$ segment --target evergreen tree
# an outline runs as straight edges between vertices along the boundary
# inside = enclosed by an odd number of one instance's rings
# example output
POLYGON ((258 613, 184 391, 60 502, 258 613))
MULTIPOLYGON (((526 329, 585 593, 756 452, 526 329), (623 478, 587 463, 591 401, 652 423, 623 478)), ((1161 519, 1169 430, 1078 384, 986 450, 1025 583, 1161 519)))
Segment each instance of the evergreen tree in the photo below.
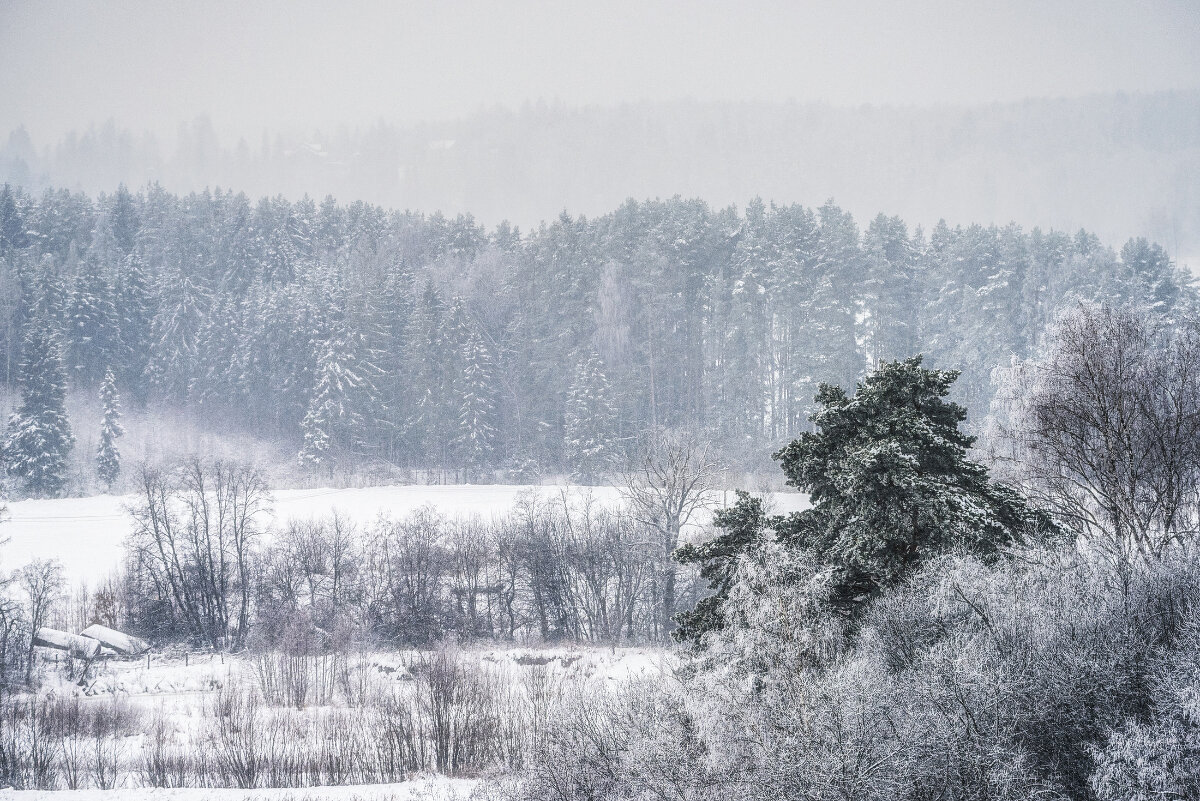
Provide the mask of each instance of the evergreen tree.
POLYGON ((567 462, 574 476, 586 484, 593 482, 611 463, 614 445, 616 412, 602 362, 597 354, 591 353, 586 360, 577 367, 566 401, 564 435, 567 462))
POLYGON ((673 635, 678 641, 700 646, 703 634, 726 627, 724 604, 732 585, 738 557, 747 553, 762 542, 769 523, 761 500, 739 489, 735 505, 716 511, 713 522, 719 533, 709 540, 699 544, 686 543, 675 550, 673 557, 682 564, 699 564, 700 577, 707 581, 711 595, 700 600, 693 609, 676 615, 675 620, 678 626, 673 635))
POLYGON ((153 323, 156 311, 155 300, 150 288, 150 278, 141 257, 135 253, 124 257, 119 264, 115 285, 115 293, 118 318, 117 323, 120 335, 120 356, 118 369, 126 394, 132 391, 135 398, 144 399, 153 332, 153 323))
POLYGON ((165 282, 161 302, 151 324, 150 360, 146 369, 150 383, 169 399, 179 401, 186 399, 197 364, 196 354, 197 340, 208 311, 208 299, 196 281, 182 269, 172 269, 163 275, 165 282))
POLYGON ((444 450, 452 436, 453 425, 457 422, 447 391, 447 371, 452 366, 455 355, 447 352, 444 319, 445 313, 442 299, 431 281, 427 281, 417 295, 406 328, 405 372, 410 382, 404 438, 416 463, 424 466, 445 465, 444 450))
POLYGON ((111 489, 120 472, 120 455, 115 441, 125 433, 120 421, 121 416, 119 397, 117 392, 115 376, 111 368, 106 371, 100 390, 100 396, 103 412, 99 444, 96 455, 97 475, 106 488, 111 489))
POLYGON ((16 191, 6 183, 0 189, 0 256, 4 256, 11 251, 26 247, 26 232, 22 212, 17 202, 18 198, 16 191))
POLYGON ((917 352, 917 323, 922 301, 914 268, 914 254, 905 223, 898 217, 889 218, 880 213, 871 223, 864 236, 865 270, 866 278, 862 285, 863 303, 867 316, 865 320, 867 355, 872 367, 883 361, 909 357, 917 352))
POLYGON ((1166 251, 1156 243, 1151 243, 1144 238, 1129 239, 1121 251, 1121 262, 1127 273, 1125 277, 1128 283, 1126 299, 1149 307, 1152 311, 1162 314, 1170 314, 1180 294, 1175 267, 1166 251))
POLYGON ((75 440, 67 417, 65 405, 67 378, 56 330, 50 318, 42 313, 31 321, 23 341, 23 351, 19 369, 21 404, 10 417, 3 447, 3 457, 7 472, 21 481, 30 493, 51 497, 61 494, 66 482, 67 458, 75 440))
POLYGON ((374 382, 375 366, 363 358, 361 337, 346 330, 342 323, 333 323, 331 332, 319 347, 315 373, 315 384, 302 425, 304 441, 299 457, 301 464, 312 468, 330 464, 337 449, 360 451, 366 446, 365 433, 367 417, 377 399, 374 382))
POLYGON ((984 467, 965 458, 974 440, 957 428, 967 415, 964 407, 944 400, 958 371, 924 369, 919 357, 883 364, 860 384, 852 397, 836 386, 823 385, 817 395, 816 432, 805 433, 776 454, 791 486, 811 494, 812 507, 777 525, 780 538, 798 547, 811 548, 833 571, 833 603, 851 613, 883 588, 895 584, 933 556, 958 549, 987 558, 1032 531, 1053 529, 1048 517, 1029 508, 1020 495, 990 480, 984 467))
POLYGON ((139 226, 138 216, 133 197, 123 183, 112 197, 108 215, 113 236, 122 256, 129 254, 134 248, 139 226))
POLYGON ((102 379, 104 372, 120 354, 121 344, 114 293, 99 264, 90 261, 83 264, 69 292, 66 307, 70 371, 85 384, 93 386, 102 379))
POLYGON ((494 417, 495 405, 490 356, 478 332, 471 331, 462 350, 463 368, 457 382, 459 405, 458 433, 454 443, 459 462, 465 470, 468 481, 491 464, 495 448, 496 432, 494 417))

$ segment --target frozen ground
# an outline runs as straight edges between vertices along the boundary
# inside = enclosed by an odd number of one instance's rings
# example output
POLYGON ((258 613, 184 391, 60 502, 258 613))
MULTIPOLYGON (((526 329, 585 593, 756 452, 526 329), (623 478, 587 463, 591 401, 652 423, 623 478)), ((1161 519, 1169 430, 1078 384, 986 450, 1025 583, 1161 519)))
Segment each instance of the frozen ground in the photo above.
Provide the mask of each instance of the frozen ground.
MULTIPOLYGON (((124 507, 135 502, 137 497, 101 495, 93 497, 9 502, 10 521, 0 524, 0 537, 10 541, 0 549, 0 569, 14 569, 36 558, 56 558, 63 564, 66 576, 71 585, 86 581, 90 586, 110 575, 119 564, 122 554, 122 543, 130 532, 131 520, 124 507)), ((615 488, 512 485, 410 485, 338 489, 275 490, 274 517, 277 522, 326 516, 336 510, 363 526, 384 514, 399 518, 429 503, 448 517, 479 515, 486 517, 509 512, 520 494, 531 492, 549 500, 566 491, 572 499, 591 491, 599 502, 617 504, 620 496, 615 488)), ((782 513, 800 508, 806 496, 795 494, 773 495, 773 508, 782 513)), ((723 494, 716 503, 732 502, 732 493, 723 494)))
MULTIPOLYGON (((196 705, 202 702, 204 694, 233 680, 253 685, 256 680, 253 666, 242 657, 205 653, 188 653, 172 651, 131 659, 114 658, 99 664, 82 688, 59 673, 48 672, 42 689, 60 696, 79 695, 86 699, 105 700, 118 696, 148 709, 160 707, 169 713, 184 716, 196 714, 196 705)), ((515 678, 532 666, 543 667, 562 680, 578 683, 599 681, 611 685, 629 678, 663 676, 670 672, 674 664, 669 650, 641 647, 513 647, 465 647, 457 653, 466 662, 474 661, 515 678)), ((386 651, 351 656, 372 674, 391 681, 407 682, 407 668, 418 655, 415 651, 386 651)))
MULTIPOLYGON (((114 715, 120 707, 140 711, 140 727, 148 731, 156 720, 166 721, 172 743, 201 748, 212 748, 205 732, 211 721, 214 697, 223 688, 251 688, 257 686, 253 657, 192 654, 186 660, 182 652, 174 651, 134 660, 113 659, 94 666, 95 674, 79 686, 49 662, 44 662, 41 695, 60 699, 78 697, 82 703, 114 715)), ((612 688, 635 676, 664 681, 676 663, 671 651, 651 648, 602 648, 598 647, 514 648, 479 647, 457 650, 455 659, 464 666, 474 665, 520 696, 534 675, 547 677, 544 686, 551 694, 571 688, 612 688)), ((183 801, 313 800, 328 799, 372 801, 467 801, 474 782, 422 774, 400 784, 250 790, 141 788, 136 766, 143 764, 148 734, 121 735, 124 771, 119 780, 125 787, 110 791, 0 793, 0 799, 77 799, 85 801, 176 799, 183 801)), ((382 651, 347 656, 353 674, 386 695, 414 693, 421 670, 421 655, 408 651, 382 651)), ((304 719, 347 706, 347 698, 336 694, 321 705, 313 703, 300 710, 276 705, 271 713, 304 719)), ((520 714, 519 707, 508 706, 509 713, 520 714)))
POLYGON ((452 779, 436 776, 418 778, 399 784, 344 786, 298 789, 181 789, 149 788, 101 790, 92 789, 72 791, 0 791, 0 798, 26 801, 466 801, 475 783, 468 779, 452 779))

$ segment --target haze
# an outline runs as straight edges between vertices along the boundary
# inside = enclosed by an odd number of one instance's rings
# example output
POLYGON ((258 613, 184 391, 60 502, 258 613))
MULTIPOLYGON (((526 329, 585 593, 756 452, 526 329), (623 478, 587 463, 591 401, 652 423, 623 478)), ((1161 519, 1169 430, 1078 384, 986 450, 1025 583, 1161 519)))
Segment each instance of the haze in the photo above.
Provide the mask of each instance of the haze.
POLYGON ((514 107, 539 99, 581 105, 682 99, 710 100, 821 101, 837 104, 976 104, 1025 98, 1195 88, 1200 72, 1200 12, 1188 1, 963 3, 954 1, 830 3, 525 2, 513 3, 431 3, 197 2, 184 3, 6 2, 0 14, 0 132, 23 124, 39 143, 110 119, 127 128, 172 135, 179 123, 205 113, 220 134, 257 137, 264 131, 358 126, 380 120, 402 124, 458 117, 495 105, 514 107))

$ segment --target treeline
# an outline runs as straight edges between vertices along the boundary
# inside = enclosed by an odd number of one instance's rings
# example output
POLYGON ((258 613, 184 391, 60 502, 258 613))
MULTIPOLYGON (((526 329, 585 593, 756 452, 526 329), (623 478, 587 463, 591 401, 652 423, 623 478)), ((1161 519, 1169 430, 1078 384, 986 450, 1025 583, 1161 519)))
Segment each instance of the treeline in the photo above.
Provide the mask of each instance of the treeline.
POLYGON ((508 514, 494 518, 448 518, 427 507, 401 519, 382 519, 368 527, 356 527, 340 517, 291 522, 280 532, 266 528, 269 499, 261 474, 249 466, 193 459, 170 469, 143 471, 125 571, 89 598, 76 599, 88 616, 164 643, 189 642, 201 648, 279 652, 299 656, 366 647, 431 646, 444 641, 594 642, 610 644, 664 640, 671 615, 693 600, 698 589, 685 572, 677 578, 670 550, 654 540, 632 506, 604 504, 587 494, 567 494, 548 500, 529 494, 508 514))
POLYGON ((837 106, 815 103, 715 102, 644 102, 584 108, 540 103, 517 109, 487 109, 457 120, 404 126, 379 122, 363 128, 258 132, 242 141, 220 130, 223 120, 201 117, 179 125, 175 136, 159 137, 112 121, 55 138, 33 138, 23 129, 0 132, 0 179, 39 193, 48 187, 68 187, 93 193, 155 181, 181 193, 219 185, 243 188, 250 196, 271 195, 355 198, 389 207, 469 211, 490 224, 505 218, 527 228, 565 208, 595 217, 631 197, 699 196, 721 206, 756 195, 811 204, 835 196, 861 220, 880 208, 927 225, 950 213, 954 222, 1013 220, 1074 231, 1083 225, 1113 243, 1135 234, 1163 241, 1179 258, 1199 256, 1200 92, 1179 91, 1048 99, 961 106, 837 106))
POLYGON ((880 215, 863 228, 833 202, 816 209, 751 202, 744 210, 710 208, 699 200, 631 201, 599 219, 563 216, 524 235, 505 223, 487 232, 470 218, 388 211, 368 204, 248 197, 221 191, 175 196, 154 185, 137 194, 121 189, 94 199, 58 189, 33 198, 9 187, 0 190, 0 342, 5 382, 25 392, 48 374, 46 341, 55 341, 70 384, 93 395, 110 367, 125 402, 182 406, 212 426, 250 430, 291 443, 306 465, 318 469, 367 461, 410 469, 449 468, 466 480, 486 480, 501 470, 513 480, 551 472, 599 475, 644 431, 667 426, 704 430, 734 458, 749 463, 806 428, 819 382, 850 388, 871 364, 922 352, 930 364, 963 367, 955 395, 975 410, 988 408, 991 369, 1029 353, 1059 306, 1074 299, 1139 303, 1168 318, 1195 302, 1190 284, 1158 245, 1134 239, 1115 252, 1092 235, 990 227, 911 229, 901 220, 880 215), (42 361, 22 372, 30 342, 42 361))

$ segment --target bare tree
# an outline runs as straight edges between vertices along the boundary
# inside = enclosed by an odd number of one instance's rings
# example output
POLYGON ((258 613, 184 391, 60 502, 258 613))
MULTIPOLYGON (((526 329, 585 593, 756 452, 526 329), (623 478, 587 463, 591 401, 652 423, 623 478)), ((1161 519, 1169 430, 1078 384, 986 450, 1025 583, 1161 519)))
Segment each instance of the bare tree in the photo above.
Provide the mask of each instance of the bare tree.
POLYGON ((145 583, 179 616, 191 635, 215 647, 242 648, 249 630, 254 549, 269 505, 269 493, 261 473, 253 467, 219 460, 209 462, 194 457, 166 471, 145 467, 139 473, 140 502, 130 510, 136 527, 129 543, 136 571, 144 572, 145 583))
MULTIPOLYGON (((0 701, 3 701, 23 652, 19 646, 23 629, 23 610, 20 604, 9 591, 14 581, 13 577, 5 571, 0 571, 0 701)), ((0 505, 0 523, 6 522, 8 518, 7 506, 0 505)), ((0 537, 0 547, 8 543, 8 537, 0 537)))
POLYGON ((1166 547, 1196 533, 1200 517, 1200 328, 1193 321, 1174 326, 1153 323, 1137 309, 1081 306, 1063 315, 1049 334, 1043 358, 1007 369, 994 411, 993 457, 1008 464, 1009 474, 1065 522, 1122 563, 1158 557, 1166 547))
POLYGON ((452 572, 449 551, 442 541, 443 520, 431 506, 425 506, 417 510, 402 521, 380 521, 368 551, 369 590, 374 596, 370 602, 371 617, 378 630, 396 641, 410 644, 427 645, 437 640, 443 632, 447 611, 445 592, 446 579, 452 572))
POLYGON ((630 507, 632 516, 652 534, 658 557, 657 573, 660 604, 658 618, 660 633, 664 635, 673 629, 673 617, 676 611, 676 586, 677 568, 671 554, 679 544, 682 530, 700 510, 709 507, 719 467, 710 455, 708 444, 690 433, 676 430, 660 429, 649 434, 639 454, 623 473, 621 492, 630 507))
POLYGON ((26 654, 25 647, 33 640, 26 627, 24 611, 18 599, 14 598, 9 591, 14 579, 7 574, 0 572, 0 702, 4 699, 12 684, 20 679, 19 666, 26 654), (24 642, 27 636, 29 643, 24 642))
POLYGON ((19 571, 18 580, 27 602, 27 608, 31 638, 26 652, 25 679, 27 684, 31 682, 35 658, 34 637, 39 629, 45 624, 53 608, 62 595, 65 584, 61 564, 56 560, 34 560, 19 571))

